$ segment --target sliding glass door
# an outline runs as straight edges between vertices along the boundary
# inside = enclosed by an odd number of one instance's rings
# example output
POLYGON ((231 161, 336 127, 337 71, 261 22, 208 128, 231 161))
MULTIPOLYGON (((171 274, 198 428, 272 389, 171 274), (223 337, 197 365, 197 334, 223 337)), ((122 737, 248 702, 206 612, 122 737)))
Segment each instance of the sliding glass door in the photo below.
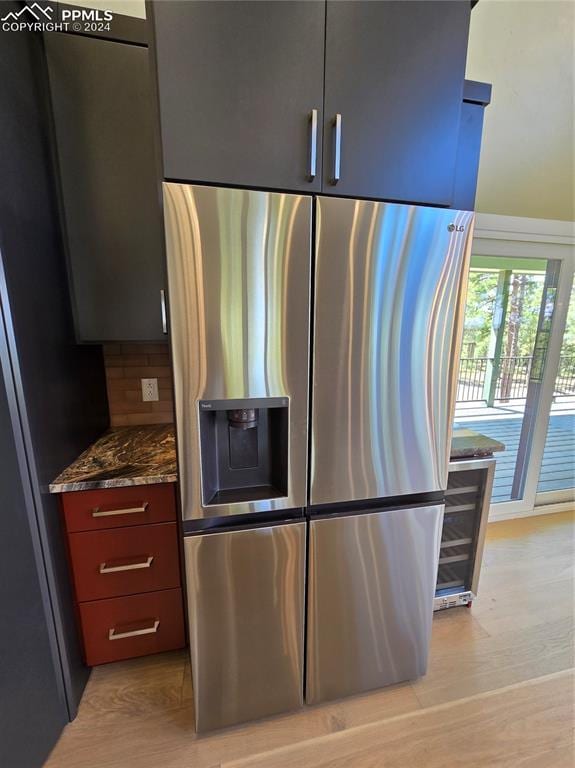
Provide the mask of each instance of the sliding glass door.
POLYGON ((554 388, 537 490, 536 504, 541 505, 571 502, 575 500, 575 304, 574 289, 572 288, 554 388))
MULTIPOLYGON (((563 350, 561 344, 566 321, 568 300, 573 278, 573 250, 557 247, 555 243, 528 242, 513 231, 505 234, 490 231, 487 236, 478 225, 470 268, 458 384, 454 429, 462 435, 481 434, 494 440, 497 461, 492 500, 494 517, 530 513, 537 504, 545 502, 542 494, 552 490, 566 492, 573 488, 573 429, 575 397, 575 328, 568 330, 563 350)), ((493 221, 504 217, 489 217, 493 221)))

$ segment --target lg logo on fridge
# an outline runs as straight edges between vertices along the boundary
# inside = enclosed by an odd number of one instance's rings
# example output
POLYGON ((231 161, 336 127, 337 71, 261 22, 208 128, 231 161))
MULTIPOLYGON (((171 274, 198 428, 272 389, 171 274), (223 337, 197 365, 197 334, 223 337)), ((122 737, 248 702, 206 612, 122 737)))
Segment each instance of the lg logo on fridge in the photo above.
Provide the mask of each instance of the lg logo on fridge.
POLYGON ((453 223, 450 223, 447 228, 449 232, 461 232, 465 231, 465 227, 462 225, 457 225, 453 223))

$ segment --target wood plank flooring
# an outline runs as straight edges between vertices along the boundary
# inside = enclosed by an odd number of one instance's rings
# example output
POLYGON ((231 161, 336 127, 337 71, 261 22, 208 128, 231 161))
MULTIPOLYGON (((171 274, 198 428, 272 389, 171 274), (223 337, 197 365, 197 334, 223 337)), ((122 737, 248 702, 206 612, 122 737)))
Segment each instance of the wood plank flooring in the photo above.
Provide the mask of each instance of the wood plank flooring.
POLYGON ((183 651, 94 668, 77 719, 66 728, 45 767, 50 768, 336 768, 572 768, 574 761, 572 724, 574 720, 573 640, 575 537, 575 514, 565 513, 489 524, 479 597, 471 609, 461 608, 435 614, 429 674, 417 681, 202 737, 194 735, 191 680, 187 656, 183 651))
POLYGON ((357 768, 423 766, 430 768, 442 768, 461 765, 467 767, 501 765, 518 766, 528 759, 540 766, 559 765, 572 766, 568 752, 572 744, 572 720, 573 672, 566 671, 462 700, 373 723, 243 759, 222 763, 222 768, 293 768, 312 765, 316 768, 347 768, 350 764, 357 768))

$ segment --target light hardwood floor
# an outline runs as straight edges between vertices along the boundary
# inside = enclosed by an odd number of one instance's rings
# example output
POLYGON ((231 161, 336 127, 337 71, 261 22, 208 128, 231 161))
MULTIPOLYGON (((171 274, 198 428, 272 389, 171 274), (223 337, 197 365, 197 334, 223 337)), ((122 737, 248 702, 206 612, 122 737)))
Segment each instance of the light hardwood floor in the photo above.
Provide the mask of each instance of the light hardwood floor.
POLYGON ((186 653, 178 652, 94 668, 77 719, 65 729, 45 768, 460 768, 572 768, 575 764, 573 746, 574 699, 573 646, 575 540, 575 514, 564 513, 490 524, 478 599, 471 609, 454 609, 435 615, 429 671, 421 680, 202 737, 194 736, 190 671, 186 653))

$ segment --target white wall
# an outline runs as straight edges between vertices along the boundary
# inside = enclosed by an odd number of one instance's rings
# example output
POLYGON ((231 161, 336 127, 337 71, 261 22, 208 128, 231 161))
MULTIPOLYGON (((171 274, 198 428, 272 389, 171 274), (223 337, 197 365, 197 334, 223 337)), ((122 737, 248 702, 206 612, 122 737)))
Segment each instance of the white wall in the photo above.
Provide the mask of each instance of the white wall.
POLYGON ((146 18, 145 4, 145 0, 70 0, 70 4, 82 7, 104 10, 109 10, 115 13, 141 18, 146 18))
POLYGON ((575 4, 572 0, 480 0, 472 12, 467 71, 467 78, 493 83, 492 104, 486 108, 476 210, 483 212, 525 217, 568 220, 575 220, 574 177, 574 143, 573 128, 575 4))

